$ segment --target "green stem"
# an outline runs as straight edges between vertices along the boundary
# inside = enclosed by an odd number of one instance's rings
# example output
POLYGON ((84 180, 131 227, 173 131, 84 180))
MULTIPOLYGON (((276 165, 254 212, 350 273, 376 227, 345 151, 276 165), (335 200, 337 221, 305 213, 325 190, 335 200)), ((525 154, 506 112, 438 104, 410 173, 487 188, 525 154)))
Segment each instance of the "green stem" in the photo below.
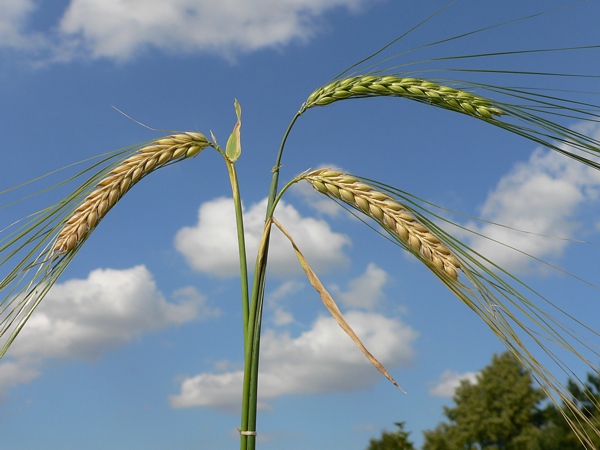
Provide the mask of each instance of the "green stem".
POLYGON ((245 347, 244 360, 244 376, 243 387, 240 450, 255 450, 256 440, 255 434, 243 434, 256 432, 257 405, 258 393, 258 379, 260 336, 264 298, 267 258, 270 239, 271 222, 276 202, 280 165, 284 147, 288 136, 294 124, 303 112, 299 111, 293 118, 284 135, 277 155, 275 164, 272 170, 273 174, 268 199, 265 226, 257 256, 251 296, 248 321, 244 336, 245 347))
MULTIPOLYGON (((250 318, 245 339, 244 370, 241 431, 256 432, 256 422, 258 379, 258 371, 260 336, 262 313, 262 308, 264 296, 264 284, 266 268, 268 240, 270 235, 271 221, 267 220, 258 251, 250 307, 250 318)), ((241 450, 255 450, 255 436, 241 434, 241 450)))
MULTIPOLYGON (((240 271, 242 302, 243 335, 244 337, 244 359, 248 360, 247 353, 251 346, 248 337, 248 331, 250 314, 249 307, 249 289, 247 263, 245 240, 242 205, 237 174, 234 163, 227 157, 225 153, 218 149, 224 158, 226 163, 229 175, 235 211, 238 242, 240 271)), ((242 403, 242 418, 241 431, 250 429, 247 426, 249 411, 249 404, 250 396, 244 395, 242 403)), ((245 449, 248 436, 242 434, 242 448, 245 449)))
POLYGON ((242 312, 244 337, 246 335, 249 317, 249 291, 248 274, 246 252, 243 215, 241 199, 235 164, 225 156, 225 158, 229 174, 232 191, 236 220, 238 243, 241 285, 242 301, 242 312))
POLYGON ((273 215, 274 203, 277 191, 281 161, 282 156, 285 144, 293 126, 302 113, 302 111, 298 111, 290 123, 284 135, 276 158, 276 162, 272 170, 273 174, 269 194, 267 208, 267 213, 266 220, 270 219, 273 215))

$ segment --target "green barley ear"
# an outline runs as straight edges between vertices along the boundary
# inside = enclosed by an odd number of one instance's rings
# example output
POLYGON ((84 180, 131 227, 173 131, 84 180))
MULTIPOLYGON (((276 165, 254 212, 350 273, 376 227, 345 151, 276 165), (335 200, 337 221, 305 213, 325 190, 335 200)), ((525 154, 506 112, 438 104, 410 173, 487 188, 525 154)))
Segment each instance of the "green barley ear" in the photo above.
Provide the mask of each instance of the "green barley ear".
POLYGON ((338 80, 318 89, 311 94, 303 106, 303 110, 318 106, 324 106, 343 99, 383 96, 390 96, 406 98, 462 113, 482 119, 492 119, 505 113, 499 107, 495 106, 491 100, 465 91, 437 84, 423 79, 413 78, 404 78, 393 75, 380 76, 368 75, 362 75, 338 80))
MULTIPOLYGON (((446 80, 450 86, 423 79, 391 75, 362 75, 338 79, 314 91, 300 108, 297 117, 310 108, 329 105, 341 100, 385 96, 405 98, 429 105, 464 114, 487 122, 509 132, 523 137, 599 170, 600 142, 594 138, 560 124, 557 120, 564 117, 590 122, 597 122, 600 115, 600 106, 562 97, 553 93, 540 93, 537 88, 521 88, 494 86, 481 83, 456 80, 446 80), (487 91, 494 95, 494 99, 472 93, 471 90, 487 91)), ((559 78, 564 75, 551 73, 541 73, 549 78, 559 78)), ((562 85, 556 88, 556 92, 564 91, 562 85)), ((574 77, 587 75, 570 75, 574 77)))

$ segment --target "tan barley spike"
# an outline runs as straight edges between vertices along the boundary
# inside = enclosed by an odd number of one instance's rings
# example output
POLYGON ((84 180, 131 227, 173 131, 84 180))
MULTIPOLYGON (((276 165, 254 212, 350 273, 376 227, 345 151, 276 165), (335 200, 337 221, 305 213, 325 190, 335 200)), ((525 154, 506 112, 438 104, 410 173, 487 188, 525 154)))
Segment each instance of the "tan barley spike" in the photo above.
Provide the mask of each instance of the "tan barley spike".
POLYGON ((303 110, 316 106, 324 106, 339 100, 355 97, 378 96, 394 96, 407 98, 429 103, 444 108, 449 109, 483 119, 490 119, 505 113, 488 99, 465 91, 440 85, 423 79, 398 77, 393 75, 381 76, 366 76, 362 75, 338 80, 317 90, 311 94, 303 106, 303 110))
POLYGON ((319 169, 301 176, 307 181, 318 191, 326 195, 340 200, 360 210, 391 231, 416 252, 432 263, 433 267, 444 272, 450 277, 456 280, 461 266, 459 261, 445 245, 410 213, 406 207, 387 195, 377 190, 371 186, 345 174, 328 169, 319 169))
POLYGON ((51 251, 56 256, 66 253, 74 248, 97 226, 100 221, 125 193, 136 183, 146 175, 170 162, 195 156, 202 150, 211 144, 203 134, 192 132, 172 135, 157 140, 139 150, 116 167, 103 179, 97 184, 95 189, 90 193, 74 211, 57 236, 51 251))

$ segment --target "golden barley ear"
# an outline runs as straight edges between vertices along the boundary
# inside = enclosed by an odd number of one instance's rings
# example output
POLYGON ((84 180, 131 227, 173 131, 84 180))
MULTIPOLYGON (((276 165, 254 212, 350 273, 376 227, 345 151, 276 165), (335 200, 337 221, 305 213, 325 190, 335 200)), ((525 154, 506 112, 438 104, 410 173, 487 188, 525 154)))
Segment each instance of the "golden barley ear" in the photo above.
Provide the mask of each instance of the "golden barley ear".
POLYGON ((93 230, 107 213, 130 188, 145 176, 157 169, 175 161, 195 156, 202 150, 211 144, 203 134, 192 132, 182 133, 159 139, 140 149, 112 170, 81 203, 75 210, 59 232, 51 251, 56 256, 67 253, 81 243, 93 230))
POLYGON ((410 249, 425 260, 431 263, 430 267, 446 275, 453 280, 457 280, 461 265, 459 261, 441 240, 411 214, 408 207, 400 203, 388 195, 353 177, 340 172, 325 168, 315 170, 305 174, 301 177, 313 186, 318 192, 343 202, 362 212, 376 221, 389 232, 396 236, 410 249))
POLYGON ((25 256, 0 282, 0 290, 5 292, 0 300, 0 358, 3 357, 36 308, 70 262, 86 239, 113 206, 142 178, 161 167, 197 155, 208 146, 214 146, 204 135, 194 132, 187 132, 158 139, 137 150, 123 161, 104 167, 64 200, 35 214, 31 221, 0 241, 0 252, 5 251, 8 255, 3 262, 23 250, 25 256), (90 186, 94 186, 92 191, 81 200, 90 186))

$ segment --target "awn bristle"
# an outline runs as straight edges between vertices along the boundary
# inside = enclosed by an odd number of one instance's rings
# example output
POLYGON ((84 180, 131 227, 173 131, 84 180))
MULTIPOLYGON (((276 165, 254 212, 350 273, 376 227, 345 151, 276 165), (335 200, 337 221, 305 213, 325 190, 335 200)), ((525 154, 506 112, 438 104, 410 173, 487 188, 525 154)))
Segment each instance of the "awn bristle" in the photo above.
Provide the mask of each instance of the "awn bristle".
POLYGON ((130 188, 146 175, 168 163, 195 156, 210 144, 206 137, 200 133, 188 132, 184 134, 178 134, 159 139, 138 150, 131 156, 116 167, 104 178, 97 184, 95 188, 74 211, 57 236, 51 252, 58 255, 69 252, 87 236, 107 213, 130 188))
POLYGON ((306 109, 316 106, 324 106, 339 100, 355 97, 378 96, 397 96, 417 100, 470 115, 478 118, 491 119, 505 113, 500 109, 495 107, 491 101, 483 97, 464 91, 444 86, 425 80, 413 78, 405 78, 388 75, 389 76, 358 76, 342 79, 316 90, 310 96, 302 108, 306 109))
POLYGON ((303 176, 316 190, 326 195, 340 200, 358 209, 374 219, 384 227, 398 237, 413 250, 431 263, 436 269, 444 272, 450 277, 456 280, 461 266, 459 261, 443 243, 427 228, 415 219, 406 207, 387 195, 379 191, 365 183, 345 174, 328 169, 318 169, 303 176))

